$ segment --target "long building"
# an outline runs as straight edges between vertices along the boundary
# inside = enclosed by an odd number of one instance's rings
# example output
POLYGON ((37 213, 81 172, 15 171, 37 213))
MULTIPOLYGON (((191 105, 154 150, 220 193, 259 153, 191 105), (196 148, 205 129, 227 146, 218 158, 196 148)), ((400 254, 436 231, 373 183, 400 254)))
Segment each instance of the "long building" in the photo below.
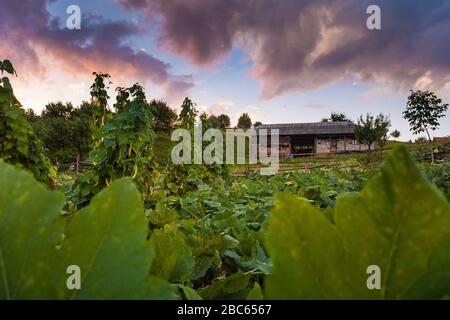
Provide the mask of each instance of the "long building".
MULTIPOLYGON (((358 143, 355 137, 355 124, 348 121, 340 122, 297 123, 285 124, 266 124, 256 127, 256 132, 265 128, 270 135, 271 130, 275 129, 279 129, 279 148, 280 156, 283 157, 291 155, 296 156, 312 154, 342 153, 363 151, 368 150, 368 145, 358 143)), ((270 138, 267 145, 270 146, 270 138)))

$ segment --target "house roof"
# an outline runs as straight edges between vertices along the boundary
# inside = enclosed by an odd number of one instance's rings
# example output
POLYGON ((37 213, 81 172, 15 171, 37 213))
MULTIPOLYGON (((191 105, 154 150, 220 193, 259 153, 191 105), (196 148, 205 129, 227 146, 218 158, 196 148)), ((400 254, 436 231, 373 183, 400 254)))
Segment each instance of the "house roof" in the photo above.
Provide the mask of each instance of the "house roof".
POLYGON ((301 123, 279 124, 264 124, 256 128, 256 130, 265 129, 271 130, 272 129, 279 129, 279 135, 300 135, 313 134, 317 135, 322 134, 353 134, 354 132, 355 124, 351 122, 347 121, 342 121, 340 122, 329 122, 307 123, 301 123))

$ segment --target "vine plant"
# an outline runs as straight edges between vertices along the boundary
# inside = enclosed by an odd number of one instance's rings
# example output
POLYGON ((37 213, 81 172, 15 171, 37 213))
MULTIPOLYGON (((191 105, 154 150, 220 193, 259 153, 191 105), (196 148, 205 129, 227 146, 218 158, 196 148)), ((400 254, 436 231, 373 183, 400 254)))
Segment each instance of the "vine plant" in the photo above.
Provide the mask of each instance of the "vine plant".
MULTIPOLYGON (((35 178, 41 182, 50 183, 51 181, 49 174, 51 170, 49 161, 45 155, 42 144, 35 134, 31 126, 27 121, 24 112, 20 103, 15 96, 10 82, 8 77, 5 76, 0 79, 0 158, 20 168, 24 168, 32 172, 35 178)), ((12 63, 8 60, 0 61, 0 70, 2 74, 5 72, 12 75, 17 75, 12 63)))
POLYGON ((131 177, 138 186, 143 195, 152 193, 152 180, 155 174, 156 163, 153 158, 152 146, 156 135, 152 129, 153 117, 148 104, 143 87, 136 83, 128 88, 118 87, 116 101, 113 114, 107 110, 107 102, 109 98, 104 81, 110 78, 109 74, 95 73, 96 78, 91 88, 91 93, 94 109, 94 116, 93 123, 96 130, 93 149, 89 157, 94 165, 92 169, 84 173, 78 178, 70 195, 74 204, 78 207, 86 205, 95 194, 105 187, 111 184, 113 180, 123 177, 131 177))

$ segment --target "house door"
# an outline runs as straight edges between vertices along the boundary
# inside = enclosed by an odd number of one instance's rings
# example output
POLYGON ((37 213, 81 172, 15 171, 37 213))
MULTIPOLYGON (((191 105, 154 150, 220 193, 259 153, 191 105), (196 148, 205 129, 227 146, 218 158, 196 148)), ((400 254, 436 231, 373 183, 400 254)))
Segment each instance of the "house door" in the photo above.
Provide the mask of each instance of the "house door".
POLYGON ((337 142, 339 141, 335 140, 331 140, 330 143, 330 152, 337 152, 337 142))

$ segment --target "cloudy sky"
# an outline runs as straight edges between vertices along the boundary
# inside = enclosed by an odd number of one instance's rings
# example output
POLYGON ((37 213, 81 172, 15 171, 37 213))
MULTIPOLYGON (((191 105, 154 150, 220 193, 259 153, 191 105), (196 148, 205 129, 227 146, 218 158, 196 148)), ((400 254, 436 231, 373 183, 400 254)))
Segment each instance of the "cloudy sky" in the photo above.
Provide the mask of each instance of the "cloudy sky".
MULTIPOLYGON (((450 102, 450 1, 445 0, 139 0, 0 0, 0 58, 12 59, 19 76, 13 80, 16 95, 25 107, 39 111, 50 101, 70 101, 76 104, 88 99, 93 70, 112 74, 113 88, 139 82, 145 86, 148 98, 164 98, 176 109, 187 95, 198 104, 199 109, 215 114, 225 113, 230 115, 234 124, 241 112, 248 112, 254 121, 267 123, 306 122, 319 121, 333 111, 343 112, 353 119, 366 112, 390 114, 393 128, 401 131, 403 141, 411 138, 407 123, 401 116, 410 89, 426 89, 435 91, 444 101, 450 102), (81 30, 71 30, 66 27, 67 9, 71 5, 78 5, 82 11, 81 30), (381 30, 368 30, 366 8, 373 3, 381 7, 381 30)), ((448 113, 435 136, 450 134, 450 113, 448 113)))

